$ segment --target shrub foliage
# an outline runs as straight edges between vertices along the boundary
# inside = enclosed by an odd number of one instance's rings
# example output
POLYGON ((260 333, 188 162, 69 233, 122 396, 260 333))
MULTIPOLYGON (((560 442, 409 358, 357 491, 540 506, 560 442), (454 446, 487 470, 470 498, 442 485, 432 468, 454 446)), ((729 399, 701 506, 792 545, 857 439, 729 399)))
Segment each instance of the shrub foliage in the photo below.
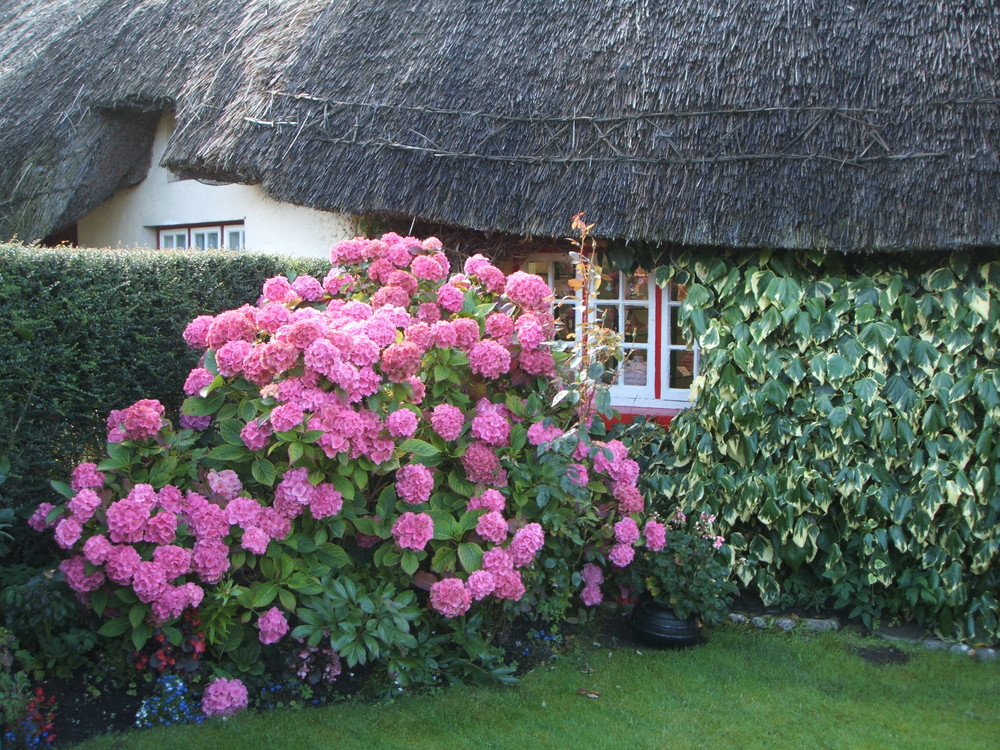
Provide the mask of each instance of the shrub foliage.
POLYGON ((954 636, 994 638, 998 632, 1000 521, 1000 386, 997 350, 1000 334, 1000 261, 993 255, 846 257, 809 253, 764 252, 723 255, 682 254, 657 273, 661 284, 671 278, 688 286, 680 323, 701 343, 703 370, 695 406, 672 421, 670 456, 660 456, 656 490, 691 507, 706 507, 717 514, 736 554, 737 575, 770 602, 784 598, 831 602, 868 621, 905 615, 954 636))

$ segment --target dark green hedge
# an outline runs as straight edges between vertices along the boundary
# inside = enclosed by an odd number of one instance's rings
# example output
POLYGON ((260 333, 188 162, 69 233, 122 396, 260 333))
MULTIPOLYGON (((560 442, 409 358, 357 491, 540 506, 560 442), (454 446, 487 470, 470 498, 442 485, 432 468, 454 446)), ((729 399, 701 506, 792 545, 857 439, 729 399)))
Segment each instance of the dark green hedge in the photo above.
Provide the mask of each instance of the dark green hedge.
POLYGON ((747 252, 730 254, 683 254, 657 273, 660 283, 671 277, 688 285, 680 323, 701 342, 703 377, 696 406, 677 417, 670 428, 673 455, 658 490, 693 507, 706 506, 718 514, 735 549, 737 574, 768 601, 832 603, 869 622, 908 617, 951 635, 992 640, 1000 633, 1000 298, 1000 261, 997 254, 845 256, 810 253, 747 252))
POLYGON ((199 314, 211 314, 257 300, 264 279, 278 274, 313 273, 321 278, 330 265, 318 259, 294 259, 254 254, 42 249, 0 244, 0 470, 9 475, 0 488, 0 509, 14 507, 21 518, 42 500, 50 499, 49 478, 65 479, 72 466, 104 439, 104 420, 111 409, 125 407, 140 398, 156 398, 176 411, 184 381, 197 356, 185 346, 181 334, 188 322, 199 314))

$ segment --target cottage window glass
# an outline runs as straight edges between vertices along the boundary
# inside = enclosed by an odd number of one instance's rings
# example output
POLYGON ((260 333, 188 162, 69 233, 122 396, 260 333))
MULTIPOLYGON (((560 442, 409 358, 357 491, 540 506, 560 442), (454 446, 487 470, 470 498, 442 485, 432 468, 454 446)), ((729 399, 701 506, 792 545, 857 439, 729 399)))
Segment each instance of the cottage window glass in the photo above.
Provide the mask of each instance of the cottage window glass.
POLYGON ((187 230, 180 230, 172 229, 170 230, 161 230, 159 234, 159 247, 162 249, 180 249, 187 248, 188 244, 188 235, 187 230))

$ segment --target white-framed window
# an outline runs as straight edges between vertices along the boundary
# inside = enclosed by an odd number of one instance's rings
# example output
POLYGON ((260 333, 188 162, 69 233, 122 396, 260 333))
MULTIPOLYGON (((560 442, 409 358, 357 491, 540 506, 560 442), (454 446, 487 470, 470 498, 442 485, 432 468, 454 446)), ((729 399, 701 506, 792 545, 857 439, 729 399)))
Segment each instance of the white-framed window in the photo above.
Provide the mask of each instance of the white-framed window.
POLYGON ((204 223, 195 225, 158 227, 158 249, 191 249, 201 251, 223 249, 239 250, 245 248, 245 230, 243 221, 215 224, 204 223))
MULTIPOLYGON (((612 404, 620 410, 634 413, 651 409, 676 409, 690 407, 690 386, 699 369, 699 352, 685 344, 678 321, 678 312, 687 288, 672 281, 666 288, 657 287, 651 273, 640 270, 630 274, 612 270, 606 271, 595 302, 595 313, 602 325, 615 331, 621 336, 622 358, 611 386, 612 404)), ((582 306, 579 293, 569 283, 575 276, 574 267, 567 256, 557 253, 533 255, 521 265, 521 270, 542 276, 554 291, 556 316, 562 321, 564 330, 574 332, 582 320, 582 306)))

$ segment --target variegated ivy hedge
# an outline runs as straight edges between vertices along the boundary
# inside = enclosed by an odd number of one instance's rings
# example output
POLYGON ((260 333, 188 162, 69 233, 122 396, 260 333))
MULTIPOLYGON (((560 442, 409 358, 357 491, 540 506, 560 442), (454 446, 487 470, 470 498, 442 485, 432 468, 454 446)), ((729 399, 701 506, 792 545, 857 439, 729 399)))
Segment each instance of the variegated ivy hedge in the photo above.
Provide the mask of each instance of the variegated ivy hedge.
POLYGON ((664 494, 691 507, 708 507, 718 515, 735 554, 737 575, 767 601, 827 601, 869 622, 907 616, 951 636, 992 640, 998 636, 1000 520, 1000 324, 1000 262, 997 255, 947 255, 839 256, 814 253, 746 253, 725 256, 685 254, 658 272, 658 283, 672 278, 688 285, 680 323, 700 342, 702 370, 695 407, 677 417, 671 426, 673 470, 658 479, 664 494))

